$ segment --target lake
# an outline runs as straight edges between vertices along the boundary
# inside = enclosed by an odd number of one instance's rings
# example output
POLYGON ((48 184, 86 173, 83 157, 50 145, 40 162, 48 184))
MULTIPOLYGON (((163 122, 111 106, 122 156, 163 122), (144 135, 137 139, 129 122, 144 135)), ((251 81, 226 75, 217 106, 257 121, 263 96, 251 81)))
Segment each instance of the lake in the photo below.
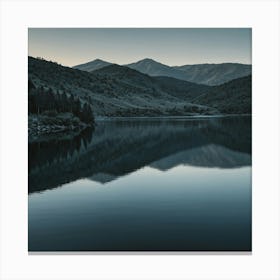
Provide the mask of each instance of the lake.
POLYGON ((50 135, 29 143, 28 230, 28 251, 251 251, 251 208, 252 204, 251 167, 251 117, 226 117, 220 118, 146 120, 122 120, 98 122, 94 129, 87 129, 79 133, 50 135))

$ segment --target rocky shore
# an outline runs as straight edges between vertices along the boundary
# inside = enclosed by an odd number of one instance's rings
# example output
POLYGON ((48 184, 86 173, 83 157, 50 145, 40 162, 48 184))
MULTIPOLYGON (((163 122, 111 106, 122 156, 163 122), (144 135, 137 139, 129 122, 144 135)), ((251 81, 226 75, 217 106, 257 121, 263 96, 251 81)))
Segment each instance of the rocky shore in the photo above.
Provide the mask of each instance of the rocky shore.
POLYGON ((28 115, 28 134, 29 140, 44 135, 49 134, 66 132, 75 131, 79 131, 84 129, 90 125, 81 122, 79 118, 75 117, 72 113, 62 113, 54 116, 43 115, 28 115))

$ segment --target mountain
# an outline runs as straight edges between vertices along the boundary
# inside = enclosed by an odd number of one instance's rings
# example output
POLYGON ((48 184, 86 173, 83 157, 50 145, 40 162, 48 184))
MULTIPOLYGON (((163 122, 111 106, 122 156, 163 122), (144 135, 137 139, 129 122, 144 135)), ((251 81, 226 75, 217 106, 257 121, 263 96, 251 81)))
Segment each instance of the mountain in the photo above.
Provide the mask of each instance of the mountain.
POLYGON ((183 71, 185 74, 185 79, 192 82, 197 83, 209 85, 219 85, 234 79, 250 75, 252 71, 252 66, 247 64, 233 63, 224 63, 220 64, 202 64, 192 65, 176 66, 172 68, 183 71))
POLYGON ((125 65, 126 66, 132 69, 134 69, 142 73, 149 74, 147 75, 154 76, 165 76, 172 77, 177 79, 186 80, 184 71, 178 70, 174 68, 160 63, 151 59, 147 58, 137 62, 125 65))
MULTIPOLYGON (((250 75, 252 71, 252 66, 247 64, 233 63, 209 64, 200 64, 177 66, 169 66, 161 63, 149 58, 146 58, 137 62, 124 65, 125 66, 151 76, 161 76, 170 77, 199 84, 210 85, 219 85, 234 79, 250 75)), ((101 68, 106 66, 111 65, 111 63, 98 59, 97 59, 90 62, 83 64, 75 66, 72 68, 90 72, 101 68)))
POLYGON ((251 74, 252 69, 251 65, 235 63, 209 64, 186 65, 173 67, 165 65, 151 59, 144 59, 134 63, 128 64, 126 66, 151 76, 165 76, 196 83, 200 84, 211 85, 219 85, 234 79, 241 77, 247 76, 251 74))
POLYGON ((40 59, 28 57, 28 77, 32 82, 36 88, 41 87, 52 90, 57 94, 66 94, 79 99, 82 104, 86 103, 91 105, 95 116, 124 116, 128 117, 133 116, 178 116, 209 115, 225 113, 249 113, 248 109, 251 105, 251 85, 249 79, 240 81, 235 79, 229 85, 212 87, 193 83, 168 77, 152 77, 130 68, 129 67, 112 64, 91 72, 82 71, 40 59), (240 109, 240 98, 239 87, 241 87, 242 96, 246 96, 244 103, 240 109), (226 104, 230 99, 230 112, 226 104), (216 99, 221 100, 216 104, 216 99))
POLYGON ((107 66, 111 64, 111 63, 98 59, 95 59, 95 60, 82 64, 74 66, 73 68, 76 69, 83 70, 81 71, 86 71, 90 72, 101 68, 107 66))

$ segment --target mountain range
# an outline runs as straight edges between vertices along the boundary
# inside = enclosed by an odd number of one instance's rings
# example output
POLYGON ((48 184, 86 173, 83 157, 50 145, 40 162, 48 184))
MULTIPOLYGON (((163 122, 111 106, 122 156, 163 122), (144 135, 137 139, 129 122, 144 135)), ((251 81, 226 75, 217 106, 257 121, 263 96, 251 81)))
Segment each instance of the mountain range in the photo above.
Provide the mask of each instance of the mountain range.
MULTIPOLYGON (((251 74, 252 68, 249 64, 232 63, 210 64, 197 64, 193 65, 173 66, 169 66, 158 62, 152 59, 147 58, 137 62, 129 64, 123 65, 130 68, 151 76, 161 76, 172 77, 178 79, 196 83, 200 84, 211 85, 219 85, 231 80, 242 77, 247 76, 251 74)), ((73 68, 85 71, 91 72, 112 64, 112 63, 98 59, 82 64, 74 66, 73 68)))
POLYGON ((54 92, 70 94, 80 99, 81 102, 90 104, 94 112, 95 116, 124 116, 128 117, 135 116, 183 116, 225 114, 251 114, 251 75, 244 77, 235 79, 221 85, 215 86, 205 85, 165 76, 152 76, 143 73, 130 67, 113 64, 105 64, 101 61, 94 62, 95 70, 89 72, 93 63, 89 63, 85 66, 88 71, 82 71, 78 69, 63 66, 56 63, 36 58, 28 57, 28 77, 34 83, 35 87, 51 88, 54 92))

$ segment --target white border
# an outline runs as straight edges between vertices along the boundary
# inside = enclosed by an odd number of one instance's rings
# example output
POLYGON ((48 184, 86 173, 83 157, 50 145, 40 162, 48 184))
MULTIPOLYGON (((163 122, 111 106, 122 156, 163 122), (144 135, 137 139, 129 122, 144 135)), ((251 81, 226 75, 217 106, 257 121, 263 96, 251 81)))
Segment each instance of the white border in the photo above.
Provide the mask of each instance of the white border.
POLYGON ((140 1, 105 1, 101 2, 77 1, 66 2, 50 1, 21 1, 1 1, 1 159, 1 240, 0 279, 123 279, 222 279, 259 279, 263 280, 280 279, 279 258, 279 169, 279 104, 279 49, 279 2, 266 0, 252 1, 140 1), (253 249, 252 255, 71 255, 28 255, 27 248, 27 75, 27 27, 253 27, 253 33, 253 249))

